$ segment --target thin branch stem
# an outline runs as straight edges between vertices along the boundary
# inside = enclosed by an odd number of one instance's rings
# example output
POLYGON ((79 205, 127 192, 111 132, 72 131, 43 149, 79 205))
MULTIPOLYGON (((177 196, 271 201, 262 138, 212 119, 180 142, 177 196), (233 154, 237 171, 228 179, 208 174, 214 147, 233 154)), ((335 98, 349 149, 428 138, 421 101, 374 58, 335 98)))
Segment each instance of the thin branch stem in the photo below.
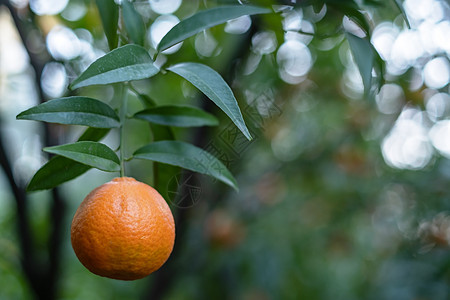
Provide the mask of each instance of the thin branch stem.
POLYGON ((158 171, 159 167, 158 168, 159 164, 157 162, 153 162, 153 187, 158 188, 159 186, 159 175, 158 177, 159 169, 158 171))
POLYGON ((131 82, 128 84, 128 86, 130 91, 131 91, 137 96, 139 96, 141 93, 133 86, 131 82))
POLYGON ((121 94, 120 92, 122 102, 121 103, 119 110, 120 114, 120 167, 121 165, 120 172, 120 176, 123 177, 125 176, 125 153, 124 128, 126 120, 127 105, 128 91, 128 85, 124 84, 120 85, 121 90, 121 94))
POLYGON ((399 0, 393 0, 394 3, 397 8, 401 13, 406 24, 409 30, 410 28, 411 30, 411 25, 409 21, 408 17, 403 7, 402 2, 401 4, 399 0))
POLYGON ((344 30, 342 26, 338 26, 335 31, 331 33, 325 34, 318 34, 314 32, 310 32, 299 30, 294 32, 305 35, 315 37, 319 39, 323 39, 335 37, 340 34, 341 34, 345 31, 344 30))

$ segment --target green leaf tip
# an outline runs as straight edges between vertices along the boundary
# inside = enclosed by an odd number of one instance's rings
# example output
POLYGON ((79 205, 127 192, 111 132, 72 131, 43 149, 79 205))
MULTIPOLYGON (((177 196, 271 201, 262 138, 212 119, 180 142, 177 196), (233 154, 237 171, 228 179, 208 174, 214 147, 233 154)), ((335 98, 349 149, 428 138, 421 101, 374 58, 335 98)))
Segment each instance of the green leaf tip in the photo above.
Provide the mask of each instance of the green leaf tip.
POLYGON ((51 189, 63 183, 71 180, 81 175, 90 169, 91 167, 74 161, 64 157, 60 156, 56 156, 51 159, 45 164, 36 172, 27 186, 26 190, 28 192, 51 189))
POLYGON ((108 41, 108 45, 111 50, 117 47, 118 41, 118 34, 117 34, 119 14, 119 8, 113 0, 96 0, 96 3, 100 16, 104 30, 105 35, 108 41))
POLYGON ((346 37, 349 43, 350 49, 353 55, 356 64, 360 72, 364 87, 365 94, 368 95, 371 89, 372 85, 372 70, 374 66, 375 52, 371 43, 367 38, 361 38, 347 32, 346 37))
POLYGON ((236 99, 231 89, 222 77, 213 69, 205 65, 198 63, 185 62, 166 68, 170 71, 182 77, 191 83, 201 91, 223 111, 224 111, 227 115, 245 136, 249 140, 253 139, 246 125, 236 99))
POLYGON ((70 84, 70 89, 74 89, 86 86, 95 85, 101 85, 113 83, 144 79, 149 78, 157 74, 159 70, 154 64, 147 50, 139 45, 130 44, 115 49, 109 52, 95 61, 77 78, 70 84))
POLYGON ((85 141, 80 141, 74 143, 51 147, 47 147, 43 149, 44 151, 62 156, 80 163, 108 172, 116 172, 120 171, 120 161, 115 152, 105 145, 99 142, 85 141))
POLYGON ((145 25, 140 14, 135 10, 134 5, 130 1, 126 0, 122 0, 121 4, 122 6, 122 11, 125 27, 132 41, 137 44, 142 45, 144 44, 145 30, 145 25))
POLYGON ((41 121, 52 123, 56 123, 70 125, 81 125, 99 128, 114 128, 120 126, 119 118, 113 109, 108 105, 98 100, 88 97, 74 96, 72 97, 67 97, 50 100, 22 112, 16 116, 17 119, 41 121))

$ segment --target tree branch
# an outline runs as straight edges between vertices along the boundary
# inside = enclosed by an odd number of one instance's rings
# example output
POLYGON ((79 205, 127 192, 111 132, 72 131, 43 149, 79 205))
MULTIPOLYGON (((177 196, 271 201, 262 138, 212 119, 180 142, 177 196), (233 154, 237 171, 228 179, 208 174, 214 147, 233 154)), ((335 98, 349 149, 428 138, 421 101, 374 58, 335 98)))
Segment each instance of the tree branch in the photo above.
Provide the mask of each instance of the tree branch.
POLYGON ((36 268, 35 261, 33 254, 32 238, 31 237, 29 220, 27 210, 27 197, 25 191, 18 186, 14 178, 12 168, 7 156, 3 142, 2 132, 0 129, 0 164, 5 174, 15 200, 18 222, 18 228, 20 245, 22 254, 21 261, 25 274, 29 281, 31 286, 36 290, 39 284, 36 279, 36 268))

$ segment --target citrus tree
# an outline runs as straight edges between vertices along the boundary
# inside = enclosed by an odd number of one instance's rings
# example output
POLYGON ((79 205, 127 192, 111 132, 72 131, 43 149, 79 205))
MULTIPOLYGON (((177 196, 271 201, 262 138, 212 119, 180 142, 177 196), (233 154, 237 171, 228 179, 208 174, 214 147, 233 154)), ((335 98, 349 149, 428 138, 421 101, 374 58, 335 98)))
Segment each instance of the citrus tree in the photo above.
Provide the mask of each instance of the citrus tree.
MULTIPOLYGON (((102 53, 86 63, 85 57, 59 58, 72 77, 61 97, 49 99, 38 86, 41 103, 19 113, 16 119, 46 122, 47 145, 42 150, 51 155, 26 184, 26 193, 51 189, 54 201, 54 235, 48 256, 56 258, 41 270, 30 253, 30 232, 23 204, 27 198, 24 188, 16 183, 6 160, 2 164, 18 201, 19 225, 24 259, 21 264, 34 293, 41 299, 55 299, 58 288, 56 277, 60 268, 61 230, 63 215, 75 213, 66 210, 57 186, 78 178, 92 168, 120 177, 94 190, 81 205, 72 223, 72 245, 80 261, 90 270, 98 275, 127 280, 142 278, 155 271, 165 262, 173 248, 173 215, 165 209, 155 223, 139 222, 156 211, 139 203, 154 201, 160 207, 162 197, 171 204, 177 228, 173 256, 182 255, 177 246, 190 231, 186 228, 186 208, 196 204, 195 193, 201 185, 213 204, 231 189, 239 191, 238 181, 233 174, 244 173, 236 161, 253 161, 244 155, 255 140, 273 139, 271 147, 283 159, 294 160, 293 148, 283 148, 269 132, 277 129, 276 118, 283 113, 293 125, 298 118, 284 109, 290 100, 284 100, 276 104, 273 98, 289 98, 296 93, 307 99, 312 82, 320 86, 323 97, 334 95, 342 70, 331 57, 345 56, 337 45, 347 49, 360 82, 359 96, 369 104, 355 104, 355 116, 372 104, 386 81, 385 62, 372 42, 373 29, 382 18, 396 18, 406 29, 410 26, 401 2, 368 0, 276 1, 208 1, 202 4, 185 1, 180 21, 155 37, 155 15, 143 1, 98 0, 93 3, 83 3, 89 11, 83 19, 64 24, 73 28, 86 28, 92 32, 102 53), (108 190, 106 198, 97 194, 119 182, 129 182, 127 177, 136 177, 152 186, 151 191, 136 195, 136 186, 120 188, 120 192, 108 190), (79 135, 62 143, 51 132, 57 128, 69 131, 67 124, 84 130, 79 135), (225 35, 222 28, 243 22, 238 38, 225 35), (317 49, 327 49, 312 56, 305 44, 313 39, 318 42, 317 49), (136 243, 151 235, 158 236, 157 247, 136 243), (136 271, 145 265, 136 255, 145 261, 156 256, 160 258, 155 265, 136 271), (199 182, 196 173, 209 176, 212 180, 199 182), (125 214, 114 209, 122 205, 129 205, 125 214), (96 27, 88 22, 93 19, 102 25, 96 27), (125 220, 122 227, 115 227, 121 220, 125 220), (276 60, 272 55, 276 48, 278 52, 276 60), (279 48, 276 41, 284 41, 279 48), (93 247, 94 239, 99 246, 93 247)), ((231 247, 240 241, 241 226, 232 218, 219 209, 209 215, 207 236, 220 247, 231 247), (229 231, 221 232, 218 224, 226 224, 229 231)), ((358 176, 365 172, 359 150, 342 147, 332 159, 345 170, 358 176)), ((170 287, 171 276, 176 272, 176 265, 170 261, 152 277, 153 285, 148 294, 154 298, 161 298, 170 287)), ((29 24, 21 18, 19 9, 8 1, 1 1, 9 10, 24 40, 27 30, 45 28, 44 22, 34 21, 29 24)), ((332 127, 343 112, 338 109, 322 117, 324 126, 332 127)), ((43 71, 42 62, 28 49, 31 62, 38 75, 43 71)), ((348 131, 365 129, 365 121, 352 117, 348 131)), ((324 158, 317 145, 305 145, 320 152, 317 157, 305 150, 312 163, 324 158)), ((269 190, 263 198, 269 203, 280 195, 269 190)), ((263 155, 253 159, 262 166, 267 158, 263 155)), ((314 181, 302 191, 314 190, 314 181)), ((313 172, 314 168, 304 165, 305 170, 313 172)), ((288 168, 282 172, 290 174, 295 171, 288 168)), ((269 184, 278 178, 269 176, 269 184)))

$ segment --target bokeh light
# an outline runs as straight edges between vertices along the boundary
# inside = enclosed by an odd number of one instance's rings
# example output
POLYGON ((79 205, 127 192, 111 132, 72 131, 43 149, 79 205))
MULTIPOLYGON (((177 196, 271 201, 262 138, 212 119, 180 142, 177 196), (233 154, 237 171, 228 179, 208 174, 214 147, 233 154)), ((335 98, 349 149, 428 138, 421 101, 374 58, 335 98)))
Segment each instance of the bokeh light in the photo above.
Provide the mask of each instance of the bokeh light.
POLYGON ((379 111, 385 114, 390 114, 399 113, 404 105, 404 94, 403 90, 399 85, 395 84, 386 84, 382 86, 382 87, 376 97, 376 103, 379 111))
MULTIPOLYGON (((149 32, 149 36, 151 43, 155 49, 158 45, 161 40, 174 26, 180 22, 180 21, 176 16, 172 15, 162 15, 157 18, 153 23, 150 28, 149 32)), ((177 52, 181 47, 183 43, 179 43, 163 51, 162 53, 167 54, 171 54, 177 52)))
POLYGON ((387 22, 381 23, 375 28, 371 41, 380 55, 386 62, 387 76, 407 76, 409 84, 402 87, 389 84, 383 86, 376 98, 378 109, 382 112, 388 114, 395 114, 407 102, 411 100, 405 97, 403 89, 408 89, 415 92, 419 95, 420 91, 427 87, 420 95, 423 99, 426 111, 422 112, 418 109, 405 109, 400 115, 391 131, 384 140, 382 146, 383 155, 387 163, 395 168, 414 169, 420 169, 426 166, 430 161, 435 149, 445 156, 449 137, 445 120, 449 115, 449 94, 436 91, 447 87, 450 80, 450 69, 449 56, 450 41, 449 7, 444 1, 434 0, 406 0, 402 3, 412 28, 400 27, 398 22, 391 23, 387 22))
POLYGON ((153 11, 157 13, 162 15, 167 14, 171 14, 175 12, 180 6, 182 2, 182 0, 149 0, 150 6, 153 11))
POLYGON ((30 7, 33 12, 38 15, 53 15, 58 14, 64 10, 67 5, 69 1, 70 0, 30 0, 30 7))
POLYGON ((79 20, 86 15, 88 9, 87 8, 82 2, 72 2, 74 1, 70 2, 62 12, 61 14, 63 18, 69 21, 74 22, 79 20))
POLYGON ((437 122, 431 129, 429 135, 432 143, 435 148, 444 156, 450 159, 450 120, 443 120, 437 122))
POLYGON ((252 38, 252 51, 261 55, 273 53, 276 50, 277 46, 277 42, 275 32, 271 31, 263 31, 256 33, 252 38))
POLYGON ((284 32, 285 31, 298 31, 300 30, 302 26, 302 22, 303 14, 302 10, 293 10, 283 14, 284 18, 282 22, 284 32))
MULTIPOLYGON (((400 75, 404 73, 411 67, 423 67, 423 61, 427 61, 427 57, 444 53, 449 53, 450 44, 448 36, 450 25, 446 16, 448 16, 448 7, 442 1, 432 0, 423 1, 413 0, 407 0, 404 4, 408 19, 412 25, 411 29, 405 28, 399 28, 395 25, 387 22, 379 24, 375 29, 372 38, 372 42, 381 56, 387 63, 387 71, 394 75, 400 75)), ((446 72, 444 67, 440 67, 440 72, 446 72)), ((431 82, 436 82, 432 78, 431 82)))
POLYGON ((423 124, 424 113, 418 109, 412 108, 406 108, 401 114, 388 135, 384 139, 382 143, 382 152, 385 160, 389 165, 397 168, 414 170, 423 168, 430 162, 433 152, 428 136, 426 127, 423 124))
POLYGON ((81 49, 79 40, 75 33, 70 29, 66 27, 57 25, 51 30, 47 36, 46 40, 47 48, 52 57, 57 60, 70 60, 76 58, 80 53, 81 49))
MULTIPOLYGON (((228 298, 259 299, 295 298, 332 299, 338 295, 343 299, 448 299, 448 278, 429 271, 434 267, 443 275, 450 239, 450 215, 436 212, 444 209, 447 198, 446 185, 450 176, 450 62, 450 26, 448 1, 426 0, 402 0, 412 28, 407 27, 398 9, 382 15, 389 4, 371 8, 363 13, 375 27, 370 41, 387 65, 385 80, 375 95, 366 95, 360 74, 341 28, 364 37, 364 32, 337 9, 342 4, 305 6, 298 1, 284 1, 299 4, 296 8, 286 5, 272 7, 278 11, 276 19, 264 14, 254 19, 244 16, 230 21, 218 29, 205 30, 186 41, 182 50, 174 56, 157 55, 155 63, 158 67, 183 61, 200 61, 223 72, 235 93, 245 119, 255 139, 241 144, 250 146, 243 151, 227 139, 222 120, 216 135, 204 136, 225 145, 227 153, 219 154, 240 183, 241 193, 224 193, 209 183, 203 187, 213 201, 201 201, 185 219, 187 236, 199 238, 200 243, 186 243, 177 264, 196 273, 200 269, 210 276, 178 274, 166 298, 195 299, 203 295, 201 288, 213 278, 227 277, 219 287, 211 286, 205 294, 214 293, 220 297, 223 287, 231 287, 228 298), (229 60, 242 45, 235 43, 251 36, 251 45, 230 64, 229 60), (231 242, 217 241, 217 232, 227 228, 238 229, 231 233, 231 242), (432 250, 439 238, 445 242, 432 250)), ((40 30, 29 31, 26 42, 30 51, 46 63, 40 85, 48 98, 64 96, 69 78, 74 79, 108 48, 93 1, 71 1, 62 9, 41 9, 40 14, 62 14, 56 17, 34 18, 37 25, 50 21, 43 36, 40 30)), ((19 35, 11 33, 15 26, 0 24, 0 85, 3 141, 10 150, 11 164, 18 182, 24 185, 45 160, 42 150, 42 127, 38 122, 14 120, 17 113, 38 103, 32 67, 19 35)), ((119 284, 90 276, 73 256, 64 263, 59 296, 65 299, 116 298, 137 298, 146 282, 119 284)), ((221 5, 228 1, 143 0, 133 2, 148 27, 145 48, 156 48, 161 39, 173 26, 197 11, 221 5)), ((157 103, 197 100, 197 89, 180 77, 160 75, 133 83, 133 88, 154 98, 157 103)), ((75 209, 87 188, 108 175, 91 170, 88 174, 62 186, 61 191, 69 196, 70 210, 75 209)), ((116 105, 113 86, 92 86, 75 91, 110 103, 116 105)), ((25 281, 21 276, 7 274, 0 268, 6 286, 20 298, 28 298, 25 281)), ((70 132, 70 126, 50 125, 64 142, 74 141, 84 128, 70 132)), ((2 226, 11 223, 14 207, 5 212, 5 202, 0 200, 3 244, 10 238, 2 226)), ((129 93, 129 114, 142 107, 134 95, 129 93)), ((130 140, 144 142, 140 130, 130 130, 130 140)), ((11 198, 8 185, 0 183, 1 199, 11 198)), ((13 0, 14 6, 25 8, 28 0, 13 0)), ((177 138, 191 138, 184 130, 175 130, 177 138)), ((182 47, 181 43, 163 52, 168 55, 182 47)), ((115 141, 117 132, 111 132, 106 141, 115 141)), ((34 217, 34 221, 45 223, 47 219, 34 217)), ((134 165, 130 163, 128 170, 132 177, 134 165)), ((42 198, 50 192, 32 194, 42 198)), ((35 231, 47 238, 39 226, 35 231)), ((136 121, 136 128, 147 125, 136 121)))
POLYGON ((225 32, 232 34, 242 34, 246 32, 247 32, 250 27, 252 22, 250 17, 247 15, 245 15, 238 18, 228 21, 225 26, 225 32))
POLYGON ((377 51, 384 60, 388 60, 391 56, 392 48, 396 38, 398 36, 399 30, 393 24, 388 22, 385 22, 378 25, 374 30, 372 36, 371 41, 377 51))
POLYGON ((44 93, 50 98, 54 98, 62 96, 65 92, 68 85, 68 80, 66 75, 66 71, 65 66, 61 64, 56 62, 50 62, 45 65, 42 73, 41 82, 41 86, 44 93))
MULTIPOLYGON (((425 65, 423 73, 424 73, 424 79, 425 83, 428 87, 437 89, 442 88, 447 85, 450 80, 450 67, 448 59, 443 57, 438 57, 431 60, 425 65)), ((450 37, 450 32, 449 35, 450 37)))
MULTIPOLYGON (((29 66, 29 57, 26 50, 21 42, 20 37, 13 25, 13 20, 7 12, 7 10, 0 9, 0 49, 0 92, 5 89, 9 78, 8 77, 4 78, 2 74, 19 74, 27 70, 29 66)), ((5 104, 0 101, 0 105, 5 104)))
POLYGON ((434 122, 440 119, 450 115, 450 95, 446 93, 436 93, 427 99, 425 105, 428 116, 434 122))
POLYGON ((437 45, 438 49, 442 49, 445 53, 446 51, 447 56, 450 56, 450 39, 448 38, 448 34, 450 31, 450 21, 448 20, 442 20, 444 21, 440 22, 434 26, 432 32, 431 30, 431 35, 433 38, 433 42, 437 45))
POLYGON ((197 53, 200 57, 209 57, 214 56, 220 54, 220 49, 218 49, 218 42, 214 37, 209 31, 204 31, 196 35, 195 40, 195 49, 197 53))
POLYGON ((392 46, 392 50, 390 59, 388 62, 388 66, 390 66, 389 71, 394 74, 401 74, 405 72, 411 66, 415 65, 416 61, 424 55, 425 51, 419 35, 417 31, 411 30, 406 30, 401 32, 397 37, 392 46))
POLYGON ((282 161, 286 162, 291 161, 298 157, 301 153, 303 149, 301 147, 296 134, 291 130, 287 128, 283 128, 285 129, 280 130, 277 134, 272 141, 271 146, 273 152, 276 158, 282 161))
POLYGON ((350 53, 351 52, 347 52, 348 56, 347 61, 349 61, 341 80, 341 87, 342 91, 348 98, 353 99, 360 99, 364 92, 364 87, 361 75, 356 65, 353 61, 353 59, 350 53))
POLYGON ((435 22, 440 21, 444 15, 442 7, 440 1, 430 0, 405 0, 403 5, 407 14, 412 20, 415 24, 416 23, 426 20, 429 20, 435 22))
MULTIPOLYGON (((298 84, 304 81, 313 64, 313 58, 310 49, 306 46, 313 40, 314 26, 310 21, 304 19, 304 13, 302 9, 291 9, 287 7, 280 6, 275 9, 282 12, 282 25, 285 32, 284 37, 284 43, 280 45, 275 56, 279 67, 279 75, 282 80, 290 84, 298 84)), ((277 40, 275 34, 269 30, 255 35, 252 41, 252 50, 259 55, 270 54, 277 46, 277 40)), ((253 65, 256 65, 257 60, 255 58, 253 65)), ((251 65, 248 69, 254 69, 251 65)))
POLYGON ((279 47, 276 58, 277 58, 277 62, 280 68, 279 70, 281 78, 288 83, 297 84, 304 80, 304 76, 307 74, 312 66, 312 57, 310 51, 307 46, 303 43, 299 41, 295 40, 288 40, 279 47))

